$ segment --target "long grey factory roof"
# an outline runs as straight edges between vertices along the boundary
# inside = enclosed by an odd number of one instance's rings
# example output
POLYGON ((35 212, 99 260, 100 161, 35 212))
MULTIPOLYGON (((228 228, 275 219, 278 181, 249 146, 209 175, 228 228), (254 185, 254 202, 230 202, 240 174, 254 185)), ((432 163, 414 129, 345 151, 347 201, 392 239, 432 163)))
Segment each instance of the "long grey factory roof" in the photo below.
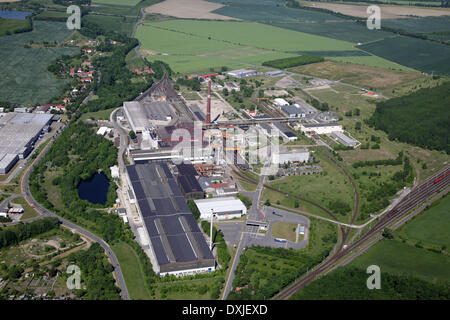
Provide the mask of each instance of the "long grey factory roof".
POLYGON ((36 137, 47 123, 52 119, 53 115, 49 114, 14 113, 0 113, 0 154, 2 158, 7 154, 18 154, 22 152, 31 145, 31 143, 36 137))
POLYGON ((209 249, 203 236, 173 176, 165 162, 152 163, 148 162, 127 166, 127 171, 135 193, 137 202, 143 218, 154 251, 159 265, 175 264, 208 260, 214 261, 214 257, 209 249))

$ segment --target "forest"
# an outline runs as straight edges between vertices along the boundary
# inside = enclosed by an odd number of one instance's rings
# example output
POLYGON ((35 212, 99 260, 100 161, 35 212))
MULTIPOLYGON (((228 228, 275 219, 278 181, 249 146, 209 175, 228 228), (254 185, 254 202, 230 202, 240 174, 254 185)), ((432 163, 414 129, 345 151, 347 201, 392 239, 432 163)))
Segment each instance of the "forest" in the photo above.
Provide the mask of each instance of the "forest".
POLYGON ((311 283, 303 289, 297 292, 291 299, 294 300, 358 300, 362 299, 367 300, 446 300, 450 299, 450 285, 441 283, 433 284, 417 278, 395 275, 383 272, 381 278, 381 289, 377 289, 369 290, 366 285, 368 275, 365 270, 352 267, 344 267, 336 270, 331 273, 316 280, 311 283))
POLYGON ((87 251, 80 250, 69 255, 69 260, 75 263, 81 269, 81 280, 85 283, 88 290, 84 289, 78 289, 76 293, 80 298, 87 300, 120 300, 120 289, 115 285, 115 281, 112 275, 114 268, 108 261, 104 253, 104 251, 98 243, 93 243, 87 251))
MULTIPOLYGON (((81 122, 75 122, 68 126, 54 143, 44 157, 35 168, 30 178, 30 189, 36 200, 48 208, 63 216, 68 217, 75 222, 80 218, 95 221, 93 227, 107 242, 120 233, 121 221, 110 215, 106 215, 95 209, 102 205, 94 205, 79 198, 77 188, 80 182, 91 177, 100 170, 111 180, 109 167, 117 163, 117 150, 111 142, 103 137, 95 134, 94 129, 88 124, 81 122), (45 188, 40 186, 45 182, 44 178, 46 170, 57 170, 65 173, 62 175, 58 175, 52 179, 51 183, 58 187, 60 198, 65 209, 60 212, 48 201, 45 188)), ((111 182, 106 206, 112 206, 116 197, 116 185, 111 182)))
POLYGON ((10 227, 0 228, 0 248, 6 247, 8 246, 17 244, 21 241, 25 240, 53 229, 59 227, 59 222, 57 218, 46 217, 30 223, 22 224, 18 224, 10 227))
POLYGON ((279 69, 283 69, 309 64, 325 61, 323 57, 307 54, 301 56, 272 60, 264 62, 263 63, 262 65, 279 69))
POLYGON ((439 86, 432 88, 424 88, 405 96, 394 98, 378 103, 375 112, 372 117, 368 120, 368 124, 387 133, 390 140, 398 139, 399 141, 408 143, 428 149, 444 150, 448 154, 450 150, 449 138, 450 134, 450 81, 439 86))

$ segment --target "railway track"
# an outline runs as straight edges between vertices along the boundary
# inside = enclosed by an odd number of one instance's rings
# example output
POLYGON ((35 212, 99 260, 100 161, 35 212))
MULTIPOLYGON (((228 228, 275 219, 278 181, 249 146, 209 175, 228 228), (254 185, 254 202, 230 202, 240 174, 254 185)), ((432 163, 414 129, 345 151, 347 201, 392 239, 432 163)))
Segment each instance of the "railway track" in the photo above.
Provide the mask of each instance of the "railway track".
POLYGON ((438 191, 447 187, 450 183, 450 166, 448 166, 436 174, 430 177, 416 187, 412 189, 410 193, 385 215, 367 232, 354 242, 344 249, 336 252, 330 259, 326 260, 310 273, 298 281, 278 294, 274 299, 280 300, 287 299, 317 277, 335 265, 340 259, 345 257, 358 247, 363 246, 365 242, 396 221, 401 218, 412 209, 438 191), (442 179, 436 183, 436 179, 442 179))

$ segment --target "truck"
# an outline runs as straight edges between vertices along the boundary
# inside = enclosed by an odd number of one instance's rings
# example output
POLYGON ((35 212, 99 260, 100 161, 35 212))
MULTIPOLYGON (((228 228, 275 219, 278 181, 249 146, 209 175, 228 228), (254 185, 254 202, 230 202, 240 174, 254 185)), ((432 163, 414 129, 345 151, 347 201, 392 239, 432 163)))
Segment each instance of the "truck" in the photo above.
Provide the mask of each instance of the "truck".
POLYGON ((286 239, 276 238, 274 238, 275 243, 276 242, 285 243, 288 241, 286 239))

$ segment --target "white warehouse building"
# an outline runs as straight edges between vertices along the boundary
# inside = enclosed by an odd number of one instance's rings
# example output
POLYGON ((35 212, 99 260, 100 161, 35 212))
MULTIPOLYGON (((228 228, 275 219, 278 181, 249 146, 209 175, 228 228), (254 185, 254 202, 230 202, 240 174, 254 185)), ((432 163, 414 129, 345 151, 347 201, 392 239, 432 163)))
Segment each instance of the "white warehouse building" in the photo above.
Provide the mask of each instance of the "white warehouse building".
POLYGON ((281 98, 276 98, 275 100, 274 98, 274 103, 279 107, 281 108, 283 106, 288 106, 289 104, 285 99, 281 98))
POLYGON ((342 125, 341 125, 337 123, 319 123, 315 124, 311 123, 309 124, 301 124, 300 128, 302 132, 314 132, 317 134, 330 134, 333 132, 343 132, 343 130, 342 125))
POLYGON ((206 220, 211 220, 211 213, 215 214, 216 219, 221 220, 231 219, 235 218, 239 218, 243 215, 247 214, 247 210, 246 206, 242 202, 242 201, 234 197, 223 197, 219 198, 202 199, 194 201, 200 213, 200 218, 206 220))
POLYGON ((279 164, 291 163, 295 163, 299 162, 302 163, 306 163, 310 161, 310 155, 309 151, 305 150, 290 150, 289 152, 285 152, 273 153, 272 156, 272 163, 279 164))

